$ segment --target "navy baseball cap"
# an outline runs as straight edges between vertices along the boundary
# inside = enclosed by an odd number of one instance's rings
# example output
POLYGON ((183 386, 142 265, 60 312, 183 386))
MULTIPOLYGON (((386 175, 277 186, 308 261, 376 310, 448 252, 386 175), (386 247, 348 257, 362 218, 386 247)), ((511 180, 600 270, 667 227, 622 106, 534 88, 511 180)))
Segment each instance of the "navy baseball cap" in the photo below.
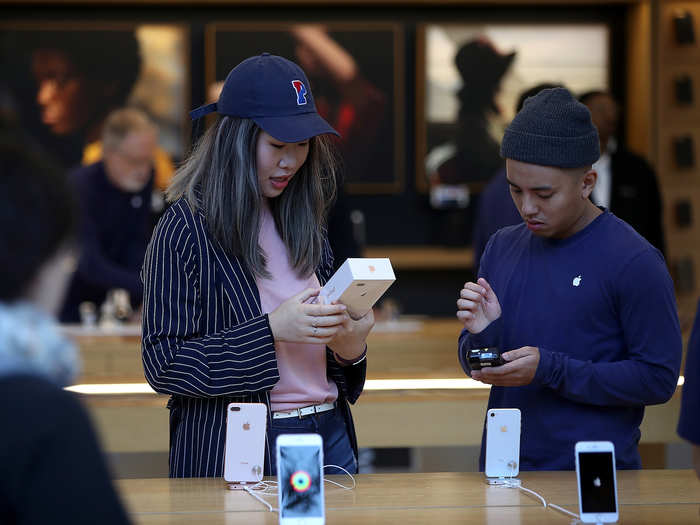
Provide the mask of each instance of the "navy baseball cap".
POLYGON ((317 112, 307 77, 298 65, 282 57, 265 53, 258 56, 251 57, 241 62, 228 74, 217 102, 202 106, 190 112, 190 116, 194 120, 213 112, 225 115, 252 119, 257 125, 274 138, 283 142, 291 143, 304 141, 314 136, 329 133, 339 135, 317 112))

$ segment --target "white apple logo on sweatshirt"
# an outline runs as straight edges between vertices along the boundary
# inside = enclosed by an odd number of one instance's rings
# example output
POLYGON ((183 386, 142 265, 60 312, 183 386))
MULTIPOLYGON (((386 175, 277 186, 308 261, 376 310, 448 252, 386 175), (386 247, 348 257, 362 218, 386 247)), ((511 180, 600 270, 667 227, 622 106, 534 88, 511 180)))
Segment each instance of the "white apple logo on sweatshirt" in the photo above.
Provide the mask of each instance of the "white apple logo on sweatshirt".
POLYGON ((580 275, 578 276, 577 276, 573 279, 572 284, 574 287, 578 287, 581 284, 582 280, 582 276, 580 275))

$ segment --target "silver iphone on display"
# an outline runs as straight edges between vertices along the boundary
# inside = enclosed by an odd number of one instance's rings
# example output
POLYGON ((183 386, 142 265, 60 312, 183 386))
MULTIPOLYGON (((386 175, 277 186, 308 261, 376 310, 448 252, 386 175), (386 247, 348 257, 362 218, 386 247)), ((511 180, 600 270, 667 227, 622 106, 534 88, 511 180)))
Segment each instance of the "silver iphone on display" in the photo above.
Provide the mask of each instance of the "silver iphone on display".
POLYGON ((516 477, 519 471, 520 436, 521 432, 521 413, 519 409, 491 409, 487 411, 486 426, 485 474, 487 478, 501 478, 516 477))
POLYGON ((618 511, 614 444, 607 441, 576 442, 575 449, 575 456, 578 485, 578 492, 580 520, 585 523, 608 523, 617 522, 619 518, 618 511))

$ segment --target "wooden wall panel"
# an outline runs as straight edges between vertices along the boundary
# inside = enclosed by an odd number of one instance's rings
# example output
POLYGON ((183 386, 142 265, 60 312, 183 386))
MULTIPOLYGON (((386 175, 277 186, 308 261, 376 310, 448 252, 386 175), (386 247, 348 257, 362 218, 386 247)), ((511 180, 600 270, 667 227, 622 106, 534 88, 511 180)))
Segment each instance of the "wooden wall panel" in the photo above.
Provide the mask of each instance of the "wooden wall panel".
POLYGON ((655 35, 654 58, 652 65, 655 98, 654 102, 656 130, 657 169, 664 198, 667 241, 667 259, 675 282, 682 325, 687 330, 694 313, 696 299, 700 291, 698 277, 700 270, 700 223, 698 215, 700 211, 700 101, 697 96, 700 83, 700 2, 676 1, 660 1, 655 7, 652 18, 655 35), (692 166, 679 166, 674 141, 682 137, 692 137, 692 152, 695 161, 692 166), (693 101, 689 104, 678 103, 675 92, 675 80, 682 76, 690 77, 693 88, 693 101), (677 207, 678 201, 685 201, 691 205, 692 224, 685 226, 678 224, 677 207), (686 26, 694 36, 694 41, 680 42, 676 17, 690 15, 686 20, 686 26))
POLYGON ((651 12, 650 0, 647 0, 629 7, 626 23, 627 43, 626 41, 627 53, 626 71, 627 80, 625 114, 627 137, 626 141, 629 149, 643 156, 653 162, 651 127, 652 112, 651 56, 652 43, 651 12))

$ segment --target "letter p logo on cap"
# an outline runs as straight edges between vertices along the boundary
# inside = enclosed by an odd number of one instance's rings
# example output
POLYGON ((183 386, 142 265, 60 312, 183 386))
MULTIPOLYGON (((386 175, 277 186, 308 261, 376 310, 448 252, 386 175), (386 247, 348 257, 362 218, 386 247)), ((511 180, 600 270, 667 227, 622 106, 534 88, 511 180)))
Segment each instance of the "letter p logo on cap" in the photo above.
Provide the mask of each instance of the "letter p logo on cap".
POLYGON ((306 97, 307 91, 305 86, 303 82, 299 80, 293 80, 292 85, 295 91, 297 99, 297 105, 306 105, 307 101, 306 97))

